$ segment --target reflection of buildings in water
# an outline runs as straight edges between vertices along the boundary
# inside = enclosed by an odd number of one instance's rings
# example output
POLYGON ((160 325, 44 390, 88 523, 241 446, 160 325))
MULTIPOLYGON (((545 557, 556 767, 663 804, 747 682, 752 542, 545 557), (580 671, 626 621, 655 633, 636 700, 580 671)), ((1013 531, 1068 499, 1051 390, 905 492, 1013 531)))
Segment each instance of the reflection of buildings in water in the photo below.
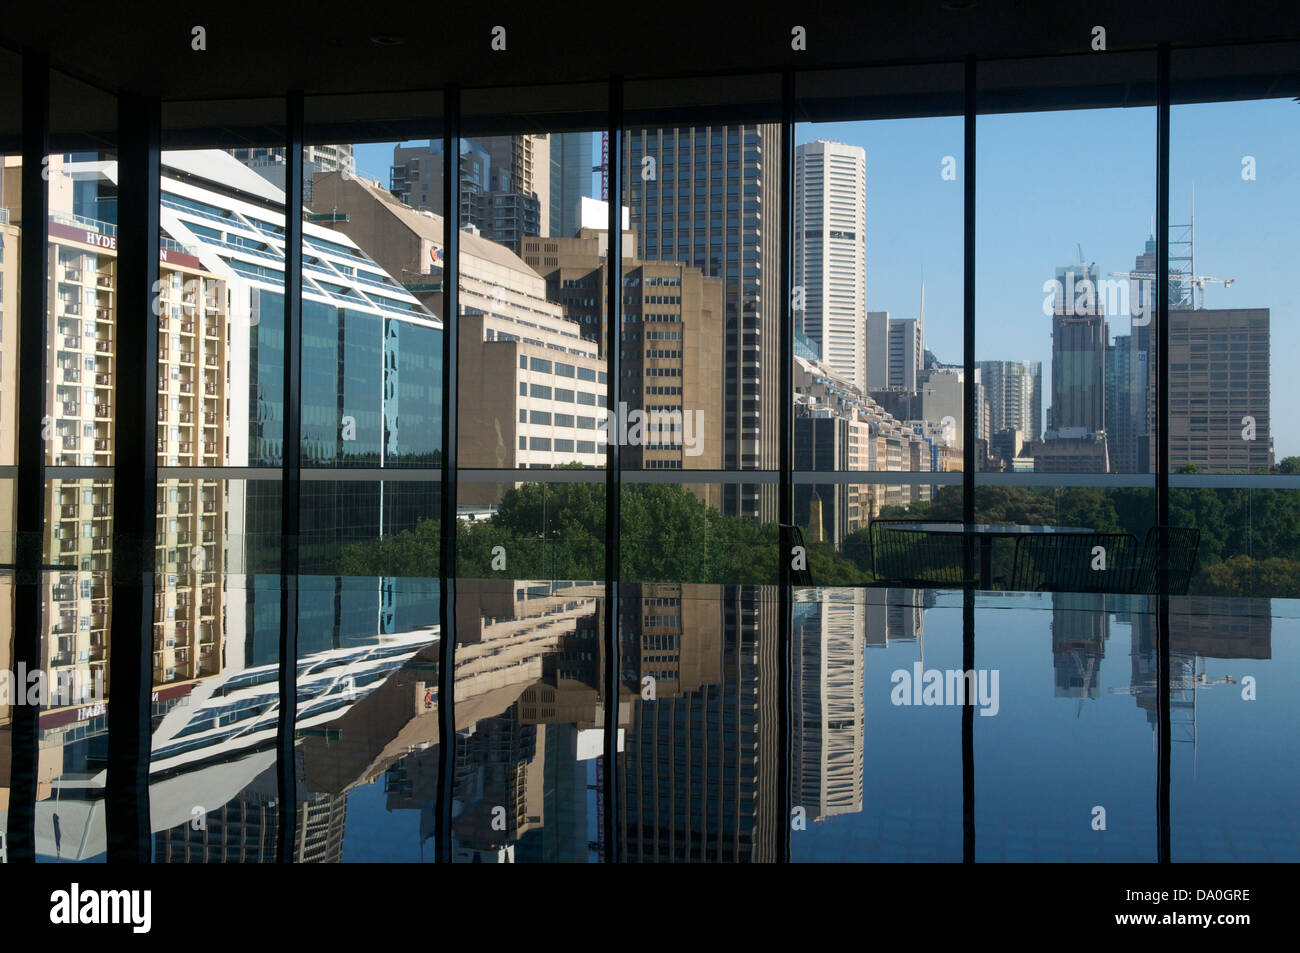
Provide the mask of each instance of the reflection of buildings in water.
POLYGON ((862 812, 863 802, 865 711, 864 684, 865 678, 866 604, 824 601, 795 604, 791 680, 794 701, 792 713, 792 791, 795 807, 803 807, 809 820, 819 821, 834 815, 862 812))
MULTIPOLYGON (((712 669, 719 672, 718 680, 683 689, 679 695, 646 700, 639 694, 632 698, 633 716, 619 778, 618 827, 623 857, 629 861, 774 861, 782 817, 778 795, 779 711, 778 599, 775 587, 747 586, 709 587, 717 595, 702 598, 702 586, 640 586, 647 607, 638 611, 632 598, 621 613, 624 643, 641 643, 647 615, 654 638, 663 638, 678 624, 682 656, 699 655, 702 677, 712 669), (657 602, 677 598, 678 605, 657 602), (687 626, 687 612, 696 616, 687 626)), ((675 649, 643 648, 643 655, 673 655, 675 649)), ((647 663, 662 670, 677 663, 671 661, 647 663)))
MULTIPOLYGON (((257 777, 275 767, 274 741, 279 709, 278 664, 269 633, 244 624, 261 618, 254 611, 230 614, 221 651, 222 672, 203 679, 158 688, 153 694, 149 800, 154 832, 174 831, 191 823, 196 805, 220 823, 246 823, 238 819, 255 810, 263 813, 275 792, 257 794, 257 777), (231 804, 229 819, 222 811, 231 804)), ((394 594, 391 580, 377 579, 350 587, 347 599, 304 599, 301 645, 325 644, 333 647, 303 655, 299 664, 300 699, 298 717, 299 738, 328 735, 334 724, 425 649, 436 659, 437 626, 394 632, 396 626, 430 621, 427 598, 409 593, 394 594), (328 635, 314 644, 322 628, 328 635)), ((103 808, 106 756, 107 705, 90 711, 68 710, 42 713, 41 747, 42 797, 37 806, 37 848, 39 855, 84 859, 97 856, 105 849, 103 808)), ((321 794, 302 784, 299 855, 305 858, 332 852, 316 833, 321 794)), ((217 842, 197 828, 184 838, 188 850, 234 851, 233 841, 217 842)), ((253 601, 256 586, 242 577, 229 576, 225 585, 253 601)), ((277 618, 260 620, 278 634, 277 618)), ((173 832, 167 843, 182 842, 173 832)))
MULTIPOLYGON (((924 642, 924 610, 935 603, 934 590, 904 589, 867 590, 867 601, 865 605, 865 644, 870 647, 888 647, 891 640, 908 642, 915 641, 924 642)), ((836 590, 827 589, 823 592, 831 593, 836 590)))
POLYGON ((1110 634, 1110 617, 1104 597, 1097 593, 1052 593, 1052 645, 1055 697, 1076 699, 1076 715, 1080 714, 1083 699, 1096 699, 1099 695, 1099 675, 1105 655, 1105 646, 1110 634))
MULTIPOLYGON (((234 796, 200 815, 154 834, 154 861, 160 863, 273 863, 277 861, 277 841, 281 818, 276 792, 276 772, 272 755, 272 765, 234 796)), ((293 858, 294 862, 325 863, 341 861, 347 806, 347 795, 313 794, 302 796, 298 804, 293 858)))
POLYGON ((453 802, 453 861, 494 862, 521 860, 586 860, 586 760, 600 756, 603 745, 603 586, 467 579, 458 585, 456 676, 458 734, 453 802))
MULTIPOLYGON (((1271 659, 1271 611, 1269 599, 1236 597, 1189 596, 1170 599, 1170 728, 1172 741, 1191 743, 1195 757, 1198 738, 1198 705, 1201 691, 1236 684, 1237 679, 1228 674, 1218 678, 1209 678, 1204 664, 1209 659, 1271 659)), ((1154 734, 1158 724, 1158 643, 1157 620, 1154 611, 1128 613, 1117 617, 1131 624, 1131 684, 1109 688, 1111 694, 1132 694, 1138 707, 1144 711, 1154 734)))

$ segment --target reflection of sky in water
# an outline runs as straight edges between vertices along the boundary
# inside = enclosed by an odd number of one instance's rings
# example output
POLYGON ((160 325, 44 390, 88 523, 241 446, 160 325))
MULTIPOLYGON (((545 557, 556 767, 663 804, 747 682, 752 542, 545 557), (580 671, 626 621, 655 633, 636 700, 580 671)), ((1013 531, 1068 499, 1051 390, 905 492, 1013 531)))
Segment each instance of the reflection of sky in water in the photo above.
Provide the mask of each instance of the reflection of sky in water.
MULTIPOLYGON (((414 810, 389 811, 386 807, 386 798, 382 776, 370 784, 357 786, 349 792, 343 846, 343 861, 348 862, 421 862, 420 813, 414 810)), ((435 859, 436 849, 435 842, 431 838, 423 847, 424 860, 431 862, 435 859)))
MULTIPOLYGON (((980 607, 976 621, 976 668, 999 670, 1000 711, 995 717, 974 716, 976 860, 1157 860, 1155 682, 1142 673, 1156 670, 1148 617, 1109 615, 1108 637, 1090 613, 980 607), (1091 829, 1095 806, 1106 809, 1104 832, 1091 829), (1135 640, 1141 649, 1137 663, 1130 654, 1135 640)), ((1193 664, 1205 681, 1193 690, 1173 685, 1171 817, 1173 860, 1300 860, 1294 792, 1300 778, 1293 727, 1300 713, 1296 684, 1300 626, 1294 618, 1271 620, 1271 659, 1220 659, 1181 654, 1175 620, 1173 678, 1187 678, 1193 664), (1243 701, 1240 679, 1250 674, 1258 680, 1258 701, 1243 701)), ((890 675, 920 659, 919 643, 891 641, 888 647, 873 645, 866 650, 863 810, 827 818, 791 835, 793 860, 962 860, 961 708, 954 706, 893 706, 890 675)), ((961 613, 946 607, 925 612, 925 669, 961 668, 961 613)), ((1244 642, 1220 639, 1225 655, 1244 642)), ((1211 622, 1208 638, 1220 634, 1211 622)), ((1250 644, 1268 647, 1268 638, 1250 644)))

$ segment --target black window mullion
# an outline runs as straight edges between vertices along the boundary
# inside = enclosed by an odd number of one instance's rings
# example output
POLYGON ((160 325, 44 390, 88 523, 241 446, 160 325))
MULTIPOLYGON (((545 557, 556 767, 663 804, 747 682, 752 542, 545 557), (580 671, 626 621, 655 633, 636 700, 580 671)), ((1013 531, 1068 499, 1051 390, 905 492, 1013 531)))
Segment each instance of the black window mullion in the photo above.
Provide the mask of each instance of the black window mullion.
POLYGON ((107 856, 110 861, 144 862, 150 860, 150 823, 148 783, 151 691, 153 678, 154 550, 158 485, 156 448, 158 323, 153 317, 152 298, 159 290, 159 251, 161 108, 159 100, 123 94, 119 100, 117 313, 115 325, 117 362, 113 432, 114 452, 111 651, 108 671, 113 696, 108 728, 108 763, 106 779, 107 856))
MULTIPOLYGON (((780 303, 780 361, 778 369, 779 431, 779 523, 784 527, 794 527, 793 475, 794 459, 794 336, 793 287, 795 240, 794 220, 796 135, 795 122, 795 81, 793 71, 786 71, 782 78, 782 120, 780 130, 779 289, 780 303)), ((790 532, 779 551, 778 696, 780 711, 778 730, 780 734, 778 791, 780 798, 777 835, 776 858, 779 862, 789 862, 792 830, 791 815, 793 804, 792 777, 792 713, 794 701, 790 675, 793 617, 793 549, 797 538, 790 532)))
POLYGON ((460 128, 460 92, 455 86, 444 89, 443 168, 443 306, 442 457, 440 511, 440 623, 438 717, 440 749, 438 789, 439 795, 435 825, 436 860, 441 863, 451 862, 451 830, 456 744, 454 659, 455 655, 455 591, 458 482, 458 459, 459 229, 460 199, 459 176, 460 128))
MULTIPOLYGON (((610 436, 606 442, 605 569, 604 750, 604 815, 599 819, 603 826, 607 861, 616 862, 620 859, 617 819, 618 762, 617 754, 619 692, 619 584, 621 573, 621 460, 617 419, 610 417, 607 432, 610 436)), ((621 397, 621 331, 623 307, 622 257, 623 135, 623 83, 619 76, 610 80, 607 128, 609 145, 607 165, 609 179, 608 200, 606 363, 607 389, 606 398, 607 414, 617 414, 621 397)))
MULTIPOLYGON (((16 670, 36 671, 41 665, 42 605, 40 595, 43 523, 45 508, 45 447, 42 437, 46 335, 45 301, 48 277, 45 221, 48 215, 48 183, 42 174, 49 147, 50 87, 48 55, 28 48, 23 55, 23 88, 21 193, 24 224, 20 237, 21 285, 17 441, 17 467, 15 519, 15 602, 12 664, 16 670)), ((34 862, 39 708, 31 705, 15 705, 11 707, 12 727, 11 776, 6 843, 9 862, 34 862)))
POLYGON ((296 730, 296 690, 301 480, 301 344, 304 98, 301 91, 290 91, 286 97, 284 337, 281 549, 280 575, 279 718, 277 724, 277 791, 279 823, 276 859, 284 864, 293 860, 296 840, 297 800, 294 741, 296 730))
MULTIPOLYGON (((1157 59, 1157 255, 1156 278, 1157 334, 1157 410, 1155 426, 1157 438, 1157 526, 1169 526, 1169 443, 1168 438, 1169 400, 1169 231, 1171 66, 1169 45, 1161 44, 1157 59)), ((1156 533, 1159 550, 1157 600, 1158 664, 1157 672, 1158 748, 1157 806, 1158 862, 1167 863, 1171 860, 1170 804, 1171 798, 1171 712, 1169 554, 1165 532, 1156 533)))

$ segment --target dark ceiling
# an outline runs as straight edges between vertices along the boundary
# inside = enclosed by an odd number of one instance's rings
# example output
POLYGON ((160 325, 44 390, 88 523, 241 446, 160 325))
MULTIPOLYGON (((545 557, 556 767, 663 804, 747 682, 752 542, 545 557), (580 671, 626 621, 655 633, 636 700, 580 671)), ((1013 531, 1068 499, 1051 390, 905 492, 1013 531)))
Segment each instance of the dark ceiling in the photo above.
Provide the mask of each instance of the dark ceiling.
POLYGON ((1109 51, 1147 49, 1161 42, 1194 45, 1300 38, 1300 3, 1121 0, 1057 3, 1034 0, 897 0, 891 3, 803 3, 774 6, 645 0, 560 5, 499 0, 490 3, 448 4, 358 0, 344 4, 328 2, 93 3, 76 0, 39 4, 18 0, 0 21, 0 43, 16 52, 30 46, 48 53, 53 67, 113 92, 128 91, 174 100, 276 96, 293 87, 308 92, 431 90, 452 82, 465 87, 546 83, 778 69, 960 60, 973 53, 982 59, 1090 52, 1093 26, 1104 26, 1109 51), (198 24, 206 29, 206 52, 191 50, 191 29, 198 24), (807 51, 791 50, 791 28, 806 27, 807 51), (492 28, 506 27, 506 51, 491 50, 492 28))

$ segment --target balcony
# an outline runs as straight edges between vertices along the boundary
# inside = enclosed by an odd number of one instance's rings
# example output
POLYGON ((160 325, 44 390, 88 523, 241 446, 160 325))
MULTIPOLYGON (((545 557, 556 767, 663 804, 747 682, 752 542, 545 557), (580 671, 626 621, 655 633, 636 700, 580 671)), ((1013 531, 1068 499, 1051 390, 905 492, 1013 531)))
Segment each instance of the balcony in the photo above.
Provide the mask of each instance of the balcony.
POLYGON ((100 353, 106 353, 104 354, 112 353, 113 348, 111 341, 98 340, 95 345, 95 350, 100 353))
POLYGON ((80 415, 80 407, 79 403, 67 402, 62 403, 62 411, 64 416, 74 417, 80 415))
POLYGON ((189 381, 179 381, 179 389, 182 394, 193 394, 193 382, 189 381))
POLYGON ((63 435, 62 440, 62 448, 65 450, 75 450, 79 448, 79 437, 75 435, 63 435))
POLYGON ((95 382, 96 386, 112 386, 111 374, 107 373, 96 373, 95 378, 95 382))
POLYGON ((110 408, 108 404, 95 404, 95 418, 110 418, 110 408))
POLYGON ((94 442, 94 447, 96 451, 108 451, 110 448, 110 440, 107 438, 97 438, 94 442))
POLYGON ((97 288, 111 291, 113 286, 113 281, 111 276, 102 274, 96 276, 95 284, 97 288))

